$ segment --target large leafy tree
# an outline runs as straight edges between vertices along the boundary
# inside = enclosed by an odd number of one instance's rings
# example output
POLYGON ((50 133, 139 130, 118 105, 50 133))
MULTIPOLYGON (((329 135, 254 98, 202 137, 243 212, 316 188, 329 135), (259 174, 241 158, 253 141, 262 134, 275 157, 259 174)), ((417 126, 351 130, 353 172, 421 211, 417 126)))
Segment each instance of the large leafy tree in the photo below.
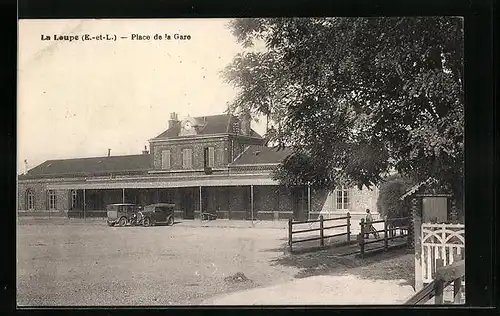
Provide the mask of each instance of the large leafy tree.
POLYGON ((296 154, 288 156, 274 176, 286 184, 309 183, 316 187, 332 188, 342 183, 369 187, 380 182, 391 169, 417 182, 432 176, 450 186, 457 194, 461 194, 463 167, 464 99, 463 92, 463 26, 461 18, 447 17, 393 17, 387 18, 301 18, 235 19, 229 25, 237 39, 245 48, 224 71, 224 77, 240 91, 232 106, 233 111, 249 111, 255 115, 266 115, 269 119, 268 140, 282 146, 291 146, 296 154))

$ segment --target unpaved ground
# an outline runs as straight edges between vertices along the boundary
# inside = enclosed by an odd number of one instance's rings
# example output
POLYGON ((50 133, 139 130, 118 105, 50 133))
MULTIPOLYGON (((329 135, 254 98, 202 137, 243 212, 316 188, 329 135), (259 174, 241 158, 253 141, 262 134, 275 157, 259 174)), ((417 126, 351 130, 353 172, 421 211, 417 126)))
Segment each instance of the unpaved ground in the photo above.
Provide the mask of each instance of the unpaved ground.
POLYGON ((251 289, 243 291, 209 299, 202 303, 209 305, 389 305, 402 304, 415 294, 412 287, 408 285, 400 285, 398 280, 375 280, 363 279, 353 275, 320 275, 296 280, 282 284, 266 287, 251 289))
POLYGON ((268 264, 283 253, 281 245, 286 231, 278 229, 201 228, 176 226, 170 227, 161 226, 148 228, 136 227, 114 228, 99 222, 60 225, 46 222, 19 226, 17 230, 17 265, 18 305, 145 305, 196 304, 206 298, 222 293, 291 280, 296 272, 297 268, 268 264), (243 282, 224 280, 227 276, 242 272, 250 280, 243 282))
MULTIPOLYGON (((414 273, 407 255, 401 251, 366 259, 340 258, 331 255, 331 250, 308 254, 291 255, 284 252, 287 234, 285 229, 248 228, 188 227, 183 225, 144 228, 140 227, 112 228, 99 221, 87 223, 57 223, 45 221, 24 223, 17 227, 17 271, 18 305, 44 306, 63 305, 181 305, 200 304, 208 299, 252 288, 284 284, 295 279, 310 276, 350 274, 356 278, 385 279, 397 278, 407 280, 414 273), (240 271, 245 278, 230 278, 240 271)), ((379 283, 377 291, 383 291, 379 283)))
POLYGON ((208 305, 382 305, 402 304, 415 294, 413 286, 413 269, 414 255, 406 250, 398 250, 393 252, 380 254, 363 259, 351 257, 338 257, 331 255, 331 251, 326 251, 283 257, 278 260, 283 264, 301 268, 295 280, 286 283, 236 292, 207 299, 202 303, 208 305))

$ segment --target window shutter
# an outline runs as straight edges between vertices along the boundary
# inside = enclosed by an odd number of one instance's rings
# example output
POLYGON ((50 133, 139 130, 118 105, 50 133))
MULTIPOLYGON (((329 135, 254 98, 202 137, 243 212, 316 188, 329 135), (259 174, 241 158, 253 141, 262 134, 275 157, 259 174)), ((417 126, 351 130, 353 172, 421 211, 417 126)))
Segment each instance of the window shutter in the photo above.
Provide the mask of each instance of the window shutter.
POLYGON ((215 153, 214 147, 209 147, 208 150, 209 159, 208 162, 208 167, 214 167, 215 153))
POLYGON ((192 149, 183 149, 182 152, 183 168, 186 169, 192 169, 192 149))
POLYGON ((207 147, 203 149, 203 154, 204 164, 204 168, 205 168, 209 167, 208 154, 208 147, 207 147))
POLYGON ((163 150, 162 153, 162 169, 169 169, 171 168, 170 164, 171 166, 170 155, 171 157, 170 151, 171 150, 163 150))
POLYGON ((188 149, 188 168, 191 169, 192 169, 192 149, 188 149))
POLYGON ((187 169, 187 153, 185 149, 183 149, 182 152, 182 165, 184 169, 187 169))

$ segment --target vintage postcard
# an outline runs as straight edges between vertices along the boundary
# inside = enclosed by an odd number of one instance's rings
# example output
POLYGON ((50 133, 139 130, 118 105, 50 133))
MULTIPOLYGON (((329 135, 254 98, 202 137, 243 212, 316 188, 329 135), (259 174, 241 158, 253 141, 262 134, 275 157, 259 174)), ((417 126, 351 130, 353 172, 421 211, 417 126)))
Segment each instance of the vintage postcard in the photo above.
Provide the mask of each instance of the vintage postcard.
POLYGON ((19 21, 18 60, 17 303, 19 307, 59 306, 338 305, 464 304, 465 300, 465 229, 463 195, 464 133, 463 48, 463 18, 457 17, 330 18, 166 19, 32 19, 19 21))

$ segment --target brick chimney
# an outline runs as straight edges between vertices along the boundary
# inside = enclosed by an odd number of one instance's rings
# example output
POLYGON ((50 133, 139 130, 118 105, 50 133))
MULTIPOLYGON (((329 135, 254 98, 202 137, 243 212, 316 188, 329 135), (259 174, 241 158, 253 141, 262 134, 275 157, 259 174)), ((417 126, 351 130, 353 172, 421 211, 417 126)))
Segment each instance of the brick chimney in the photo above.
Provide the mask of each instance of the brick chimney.
POLYGON ((180 123, 181 123, 178 118, 178 114, 174 112, 173 112, 171 113, 170 114, 170 118, 168 122, 168 128, 180 127, 180 123))
POLYGON ((246 136, 250 136, 251 126, 251 116, 249 111, 247 110, 245 110, 239 115, 240 127, 241 134, 246 136))

